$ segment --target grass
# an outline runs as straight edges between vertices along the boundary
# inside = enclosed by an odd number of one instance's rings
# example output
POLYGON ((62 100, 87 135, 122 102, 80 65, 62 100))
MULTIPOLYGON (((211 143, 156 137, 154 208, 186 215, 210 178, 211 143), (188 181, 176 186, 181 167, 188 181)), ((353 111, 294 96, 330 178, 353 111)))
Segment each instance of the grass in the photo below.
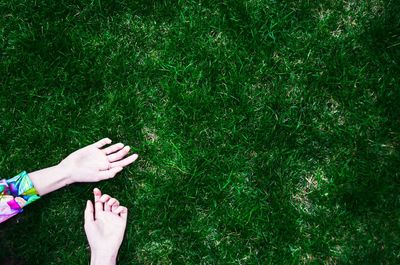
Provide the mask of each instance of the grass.
POLYGON ((131 145, 141 155, 139 160, 113 180, 96 184, 75 185, 49 195, 28 208, 22 214, 0 226, 0 261, 12 260, 16 264, 88 264, 88 250, 83 228, 83 209, 95 186, 116 197, 131 210, 125 239, 119 257, 120 264, 398 264, 400 260, 400 119, 400 4, 395 0, 299 1, 250 0, 198 1, 103 1, 65 0, 27 1, 1 0, 0 6, 0 174, 3 178, 12 176, 23 170, 31 171, 55 164, 72 151, 105 136, 131 145))

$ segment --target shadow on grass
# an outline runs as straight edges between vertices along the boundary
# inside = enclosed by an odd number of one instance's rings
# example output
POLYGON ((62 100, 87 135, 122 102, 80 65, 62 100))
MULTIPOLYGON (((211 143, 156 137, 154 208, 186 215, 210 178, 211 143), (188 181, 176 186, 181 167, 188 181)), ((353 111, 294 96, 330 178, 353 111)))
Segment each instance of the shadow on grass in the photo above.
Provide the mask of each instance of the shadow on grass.
MULTIPOLYGON (((398 170, 400 163, 400 104, 400 91, 398 87, 400 80, 400 69, 399 65, 400 51, 400 3, 396 1, 385 1, 382 14, 373 18, 365 23, 363 32, 355 41, 362 47, 355 55, 358 60, 353 63, 353 68, 328 69, 327 77, 335 76, 340 80, 339 74, 355 70, 354 76, 350 75, 350 84, 333 85, 328 89, 328 93, 339 102, 343 102, 352 118, 358 124, 348 131, 346 136, 338 135, 338 139, 342 139, 342 143, 333 137, 320 137, 321 141, 338 148, 347 149, 348 153, 327 165, 327 174, 335 177, 331 186, 329 199, 331 203, 340 203, 352 217, 364 224, 368 229, 368 234, 359 239, 358 246, 363 251, 352 251, 351 259, 358 263, 371 264, 386 262, 382 257, 390 257, 394 263, 395 258, 391 253, 398 251, 398 218, 400 203, 398 197, 400 190, 400 175, 398 170), (376 99, 371 101, 371 95, 376 99), (349 146, 343 146, 346 141, 349 146), (367 242, 373 238, 373 243, 367 242)), ((342 78, 349 78, 344 73, 342 78)))
POLYGON ((104 73, 104 62, 99 62, 98 57, 102 51, 90 51, 86 50, 87 42, 102 34, 109 34, 112 29, 113 19, 119 15, 129 13, 153 19, 158 17, 164 20, 170 19, 176 15, 177 10, 166 5, 171 2, 163 1, 84 1, 62 2, 48 0, 39 2, 31 2, 22 4, 11 2, 4 4, 1 12, 4 25, 2 48, 6 52, 2 53, 3 61, 9 65, 0 69, 2 83, 10 82, 8 77, 12 76, 15 79, 23 79, 29 77, 53 87, 58 87, 62 84, 69 84, 71 90, 102 88, 105 84, 99 74, 104 73), (76 79, 71 84, 71 77, 76 79), (42 75, 34 74, 35 73, 42 73, 42 75))
POLYGON ((353 171, 345 173, 352 175, 349 182, 345 181, 339 185, 337 193, 346 203, 353 210, 360 213, 365 212, 372 208, 377 210, 390 212, 399 207, 399 203, 396 199, 400 186, 398 168, 400 164, 399 144, 400 112, 400 91, 397 86, 400 80, 400 60, 400 1, 385 1, 383 12, 381 16, 377 16, 365 24, 365 33, 359 37, 359 41, 368 49, 365 53, 373 67, 386 66, 382 69, 370 69, 370 73, 380 72, 380 81, 365 84, 378 98, 374 105, 379 113, 381 119, 379 127, 373 126, 372 121, 365 120, 366 124, 371 123, 372 127, 365 127, 363 132, 359 135, 355 135, 355 150, 352 157, 348 161, 348 166, 353 171), (381 152, 387 147, 388 152, 381 152))

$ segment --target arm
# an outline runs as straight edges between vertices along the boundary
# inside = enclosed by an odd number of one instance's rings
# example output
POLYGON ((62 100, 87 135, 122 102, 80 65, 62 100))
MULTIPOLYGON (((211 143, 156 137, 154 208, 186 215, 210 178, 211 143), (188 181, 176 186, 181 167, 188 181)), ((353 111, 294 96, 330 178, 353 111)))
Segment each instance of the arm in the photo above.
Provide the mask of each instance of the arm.
POLYGON ((106 145, 111 143, 110 139, 106 138, 95 143, 78 150, 71 154, 57 165, 29 173, 29 175, 25 173, 20 178, 16 179, 19 175, 8 181, 4 181, 0 182, 0 219, 0 223, 21 212, 23 207, 46 194, 76 182, 95 182, 107 179, 112 178, 125 167, 132 163, 137 159, 138 155, 136 154, 126 157, 130 150, 129 146, 124 146, 121 142, 105 148, 102 148, 106 145), (2 188, 7 182, 13 183, 19 179, 24 185, 11 194, 8 188, 2 188), (23 190, 27 187, 31 187, 30 196, 34 196, 29 202, 23 190), (14 210, 10 213, 11 205, 15 205, 14 210), (14 201, 19 203, 20 207, 18 208, 14 201), (29 203, 25 203, 21 198, 29 203))
POLYGON ((37 193, 42 196, 51 192, 59 189, 68 185, 72 184, 72 180, 64 167, 60 165, 54 166, 29 173, 29 176, 36 189, 37 193))
POLYGON ((117 256, 106 254, 108 253, 103 253, 97 254, 92 252, 91 255, 90 261, 90 265, 116 265, 116 262, 117 256))
POLYGON ((36 189, 41 196, 76 182, 95 182, 107 179, 112 178, 125 167, 132 163, 137 159, 138 155, 136 154, 126 157, 130 150, 130 146, 125 146, 121 143, 118 143, 105 148, 102 148, 106 145, 111 143, 111 139, 105 138, 91 145, 85 147, 74 152, 64 159, 58 165, 30 173, 29 175, 36 189))

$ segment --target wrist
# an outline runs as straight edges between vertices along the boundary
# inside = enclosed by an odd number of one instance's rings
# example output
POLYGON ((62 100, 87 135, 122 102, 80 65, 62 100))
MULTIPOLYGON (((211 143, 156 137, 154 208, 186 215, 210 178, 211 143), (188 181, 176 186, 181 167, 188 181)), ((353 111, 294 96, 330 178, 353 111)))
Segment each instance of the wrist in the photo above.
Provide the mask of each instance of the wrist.
POLYGON ((92 251, 91 254, 91 260, 90 264, 93 265, 112 265, 116 264, 117 254, 118 253, 110 253, 98 251, 92 251))
POLYGON ((68 168, 61 163, 55 166, 57 173, 58 171, 58 175, 59 181, 64 185, 62 186, 67 186, 74 183, 74 182, 71 176, 70 171, 68 168))
POLYGON ((72 182, 67 170, 63 167, 59 165, 58 165, 29 173, 29 176, 36 190, 40 196, 44 195, 64 187, 72 183, 72 182))

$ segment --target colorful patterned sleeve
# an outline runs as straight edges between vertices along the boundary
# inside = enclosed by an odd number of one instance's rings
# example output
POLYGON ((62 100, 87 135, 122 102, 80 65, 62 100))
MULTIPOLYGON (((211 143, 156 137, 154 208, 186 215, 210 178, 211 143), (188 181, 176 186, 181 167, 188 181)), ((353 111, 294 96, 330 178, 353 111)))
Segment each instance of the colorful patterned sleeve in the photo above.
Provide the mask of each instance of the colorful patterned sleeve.
POLYGON ((12 217, 17 214, 22 212, 24 210, 22 208, 40 198, 28 174, 25 171, 12 178, 7 180, 0 180, 0 223, 1 223, 12 217))

